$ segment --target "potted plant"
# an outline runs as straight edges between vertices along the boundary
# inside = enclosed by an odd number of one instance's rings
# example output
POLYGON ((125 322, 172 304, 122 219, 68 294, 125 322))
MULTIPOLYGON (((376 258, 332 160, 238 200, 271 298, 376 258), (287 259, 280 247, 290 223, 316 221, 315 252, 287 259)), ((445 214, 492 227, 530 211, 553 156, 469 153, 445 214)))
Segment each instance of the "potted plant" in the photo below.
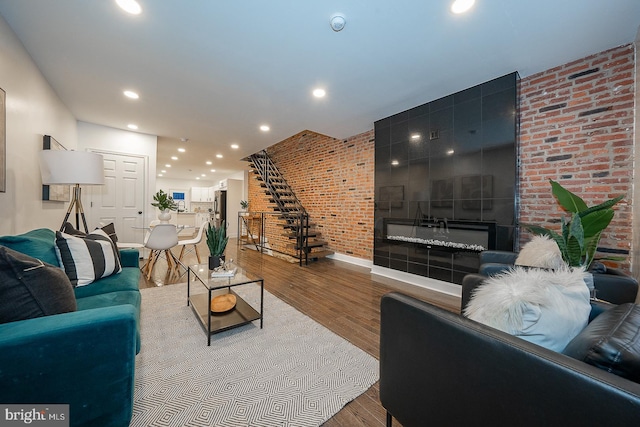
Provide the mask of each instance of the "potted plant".
POLYGON ((170 196, 162 190, 159 190, 153 197, 154 202, 150 204, 155 207, 159 208, 160 212, 158 218, 164 223, 168 222, 171 217, 170 211, 175 211, 178 207, 176 203, 171 196, 170 196))
POLYGON ((221 260, 229 238, 226 235, 226 225, 223 220, 220 227, 216 227, 210 223, 207 225, 206 234, 206 242, 210 252, 209 261, 209 269, 212 270, 219 267, 221 264, 221 260))
POLYGON ((244 212, 241 213, 242 216, 246 216, 247 214, 247 210, 249 205, 248 201, 244 200, 241 200, 240 202, 241 208, 242 208, 244 212))
POLYGON ((571 214, 571 218, 567 221, 564 215, 561 220, 561 229, 560 233, 544 227, 526 224, 526 228, 535 234, 548 236, 557 243, 564 261, 571 267, 581 267, 588 270, 594 259, 595 253, 603 231, 610 223, 614 215, 612 207, 623 199, 623 194, 594 206, 588 207, 582 198, 567 190, 551 179, 552 192, 559 205, 571 214))

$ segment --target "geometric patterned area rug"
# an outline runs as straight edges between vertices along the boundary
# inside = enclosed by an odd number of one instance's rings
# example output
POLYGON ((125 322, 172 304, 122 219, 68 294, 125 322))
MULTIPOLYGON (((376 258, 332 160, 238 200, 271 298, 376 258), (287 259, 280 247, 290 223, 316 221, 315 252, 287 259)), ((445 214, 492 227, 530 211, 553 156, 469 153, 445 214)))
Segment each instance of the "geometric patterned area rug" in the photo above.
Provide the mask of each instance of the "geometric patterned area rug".
MULTIPOLYGON (((207 346, 206 334, 191 308, 186 305, 186 283, 142 290, 141 325, 142 350, 137 356, 133 416, 130 426, 296 426, 318 426, 330 418, 346 404, 360 395, 378 380, 379 373, 377 360, 268 292, 264 292, 264 329, 259 329, 259 321, 212 336, 211 346, 207 346)), ((240 296, 255 307, 259 307, 259 286, 250 285, 234 289, 240 296)))

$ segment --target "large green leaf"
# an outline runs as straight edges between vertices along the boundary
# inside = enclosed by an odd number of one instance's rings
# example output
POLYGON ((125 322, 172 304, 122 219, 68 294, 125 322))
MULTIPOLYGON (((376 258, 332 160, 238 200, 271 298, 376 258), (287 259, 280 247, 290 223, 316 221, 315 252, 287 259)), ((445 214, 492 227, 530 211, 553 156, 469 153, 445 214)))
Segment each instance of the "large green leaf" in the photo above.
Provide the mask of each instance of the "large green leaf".
POLYGON ((567 255, 565 260, 569 265, 573 267, 582 265, 582 249, 580 244, 577 239, 572 235, 567 241, 567 252, 566 250, 567 255))
POLYGON ((581 251, 584 247, 584 239, 585 235, 584 230, 581 219, 577 213, 574 213, 570 223, 568 224, 569 230, 569 238, 574 237, 579 245, 581 251))
POLYGON ((608 227, 614 215, 614 211, 611 209, 604 209, 606 210, 595 211, 581 218, 582 225, 584 229, 584 236, 588 238, 594 236, 598 234, 608 227))
POLYGON ((586 239, 585 246, 585 256, 584 265, 586 266, 590 265, 594 258, 601 235, 602 230, 595 235, 587 240, 586 239))
POLYGON ((569 237, 570 232, 569 231, 569 225, 571 225, 567 223, 566 220, 565 216, 562 216, 561 219, 561 229, 562 237, 564 238, 565 242, 569 237))
POLYGON ((566 210, 573 213, 579 212, 587 209, 587 206, 583 199, 562 187, 560 184, 550 179, 550 181, 552 188, 552 193, 556 198, 561 206, 566 210))
POLYGON ((588 215, 596 211, 606 210, 612 207, 620 201, 625 196, 621 195, 606 201, 602 203, 588 208, 580 212, 581 217, 588 215))

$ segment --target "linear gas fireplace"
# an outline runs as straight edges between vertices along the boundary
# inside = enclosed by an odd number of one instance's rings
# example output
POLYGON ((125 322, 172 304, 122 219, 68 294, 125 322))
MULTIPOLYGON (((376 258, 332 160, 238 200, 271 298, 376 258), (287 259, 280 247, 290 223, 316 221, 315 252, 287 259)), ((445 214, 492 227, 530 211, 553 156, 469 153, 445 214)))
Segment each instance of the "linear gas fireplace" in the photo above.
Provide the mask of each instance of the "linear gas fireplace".
POLYGON ((496 222, 459 221, 435 218, 421 221, 386 218, 384 222, 385 238, 390 241, 411 243, 423 246, 428 249, 433 248, 445 251, 461 251, 478 252, 495 248, 496 232, 496 222))

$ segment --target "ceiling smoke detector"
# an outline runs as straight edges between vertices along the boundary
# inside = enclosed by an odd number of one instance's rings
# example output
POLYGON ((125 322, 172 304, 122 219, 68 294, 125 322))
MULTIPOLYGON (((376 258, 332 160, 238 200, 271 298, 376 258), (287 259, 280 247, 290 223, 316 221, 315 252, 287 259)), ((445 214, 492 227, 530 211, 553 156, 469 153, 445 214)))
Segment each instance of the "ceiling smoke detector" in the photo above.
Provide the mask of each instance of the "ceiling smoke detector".
POLYGON ((188 142, 189 140, 189 138, 183 138, 185 137, 181 138, 180 137, 180 141, 184 143, 188 142))
POLYGON ((336 14, 330 18, 330 25, 332 29, 336 32, 337 32, 341 31, 344 27, 346 23, 346 22, 345 18, 341 15, 340 14, 336 14))

